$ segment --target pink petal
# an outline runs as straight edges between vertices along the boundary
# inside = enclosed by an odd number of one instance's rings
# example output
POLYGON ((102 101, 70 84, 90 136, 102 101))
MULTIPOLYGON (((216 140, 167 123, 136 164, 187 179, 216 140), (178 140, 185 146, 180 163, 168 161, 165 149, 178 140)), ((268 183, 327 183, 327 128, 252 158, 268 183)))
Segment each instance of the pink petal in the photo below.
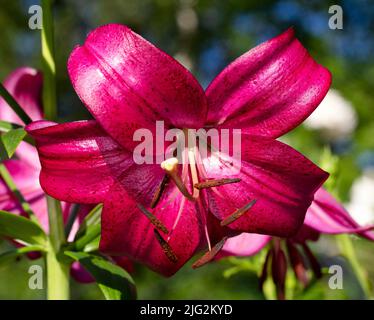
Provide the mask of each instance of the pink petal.
POLYGON ((132 155, 127 153, 112 139, 107 135, 95 121, 82 121, 58 125, 44 120, 27 125, 26 129, 36 140, 42 168, 40 179, 43 189, 49 194, 57 199, 73 203, 100 203, 104 201, 104 197, 111 186, 115 177, 132 164, 132 155))
POLYGON ((37 150, 35 147, 26 142, 22 141, 18 146, 16 150, 16 154, 17 158, 23 162, 24 162, 33 167, 37 170, 40 171, 41 167, 40 166, 39 158, 37 150))
POLYGON ((273 137, 279 137, 297 126, 310 115, 323 99, 329 88, 331 81, 331 76, 328 70, 316 63, 301 44, 295 37, 293 29, 288 29, 286 32, 254 48, 237 59, 222 71, 213 81, 206 91, 208 102, 208 124, 221 124, 225 127, 242 128, 249 134, 273 137))
MULTIPOLYGON (((156 239, 154 232, 154 227, 149 220, 139 209, 136 203, 118 183, 111 189, 105 202, 102 217, 102 230, 100 248, 101 251, 109 255, 126 255, 132 260, 146 265, 151 269, 165 276, 171 276, 183 266, 197 251, 201 242, 203 232, 200 220, 196 213, 194 204, 186 199, 177 191, 174 197, 170 197, 171 191, 165 192, 164 197, 152 212, 166 227, 169 231, 170 240, 167 235, 160 231, 161 235, 168 243, 178 260, 175 263, 168 259, 160 244, 156 239), (175 228, 173 228, 175 222, 177 221, 178 213, 180 213, 179 220, 175 228)), ((174 187, 169 186, 169 189, 174 187)))
POLYGON ((204 125, 207 109, 204 91, 193 76, 175 60, 160 50, 125 26, 116 24, 110 24, 98 28, 91 32, 84 45, 76 48, 71 55, 68 64, 68 68, 71 80, 76 91, 81 99, 104 129, 124 147, 131 150, 135 145, 133 139, 133 134, 136 129, 145 128, 154 131, 156 120, 165 120, 167 126, 183 128, 200 128, 204 125))
POLYGON ((286 237, 294 235, 303 223, 306 212, 312 201, 316 191, 327 178, 328 174, 322 170, 302 155, 290 147, 278 141, 262 137, 257 137, 242 135, 242 163, 234 160, 234 164, 241 165, 240 173, 234 172, 231 166, 224 165, 224 161, 212 155, 203 162, 209 178, 215 179, 224 178, 240 178, 242 182, 225 185, 215 189, 218 191, 208 190, 211 212, 218 218, 222 220, 255 199, 258 201, 247 212, 234 222, 228 225, 229 228, 243 232, 256 233, 286 237))
MULTIPOLYGON (((19 160, 6 160, 4 163, 12 177, 18 189, 29 204, 36 215, 42 226, 48 232, 48 218, 46 201, 42 190, 39 183, 39 171, 26 163, 19 160)), ((0 177, 0 210, 5 210, 17 214, 25 215, 18 201, 13 194, 0 177)))
POLYGON ((230 238, 227 240, 221 252, 220 253, 220 257, 233 256, 251 256, 256 254, 264 248, 270 241, 271 237, 266 235, 246 233, 243 233, 238 236, 230 238))
POLYGON ((322 233, 331 234, 352 233, 356 233, 369 239, 374 240, 374 232, 366 231, 368 228, 358 225, 340 203, 330 194, 321 187, 315 194, 315 198, 307 213, 305 220, 305 224, 317 230, 322 233))
MULTIPOLYGON (((4 82, 6 88, 29 116, 34 121, 42 119, 41 95, 42 85, 42 75, 37 70, 27 67, 23 67, 15 70, 8 76, 4 82)), ((0 120, 23 125, 23 122, 0 96, 0 120)))

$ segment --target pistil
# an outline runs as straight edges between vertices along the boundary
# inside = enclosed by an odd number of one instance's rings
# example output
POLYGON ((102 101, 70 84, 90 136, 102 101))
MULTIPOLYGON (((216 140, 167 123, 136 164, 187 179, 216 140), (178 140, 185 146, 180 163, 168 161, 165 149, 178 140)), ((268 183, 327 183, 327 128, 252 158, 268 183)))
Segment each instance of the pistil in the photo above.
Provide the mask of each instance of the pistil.
POLYGON ((178 165, 178 159, 176 158, 169 158, 161 163, 161 168, 165 170, 165 171, 170 177, 174 182, 182 194, 188 199, 192 201, 196 200, 195 199, 189 192, 186 187, 182 180, 177 171, 178 165))

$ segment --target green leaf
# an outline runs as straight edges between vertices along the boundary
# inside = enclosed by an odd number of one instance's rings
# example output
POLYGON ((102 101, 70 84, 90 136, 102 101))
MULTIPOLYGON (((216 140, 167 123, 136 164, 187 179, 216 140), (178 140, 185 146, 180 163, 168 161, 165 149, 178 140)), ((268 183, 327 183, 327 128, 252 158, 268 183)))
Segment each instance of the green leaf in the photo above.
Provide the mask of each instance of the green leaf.
POLYGON ((74 239, 78 239, 90 232, 90 228, 96 225, 99 225, 101 221, 101 215, 103 204, 98 204, 100 205, 95 206, 85 218, 82 222, 78 231, 74 239))
POLYGON ((25 137, 27 133, 26 132, 23 128, 19 128, 17 129, 12 129, 5 133, 0 136, 0 159, 1 161, 6 160, 11 158, 16 150, 16 149, 20 143, 25 137))
POLYGON ((0 120, 0 132, 8 132, 13 129, 18 129, 23 127, 17 124, 12 123, 5 121, 0 120))
POLYGON ((83 249, 83 251, 88 253, 90 252, 97 251, 99 250, 100 236, 98 236, 90 242, 85 245, 83 249))
POLYGON ((46 250, 42 247, 37 245, 32 245, 34 246, 27 246, 11 250, 0 254, 0 264, 3 263, 5 263, 12 259, 16 258, 21 255, 31 252, 41 251, 45 251, 46 250))
POLYGON ((107 300, 127 300, 136 299, 136 289, 135 284, 132 278, 125 270, 102 257, 82 252, 77 252, 65 251, 65 255, 77 261, 93 276, 104 295, 107 300))
POLYGON ((26 243, 32 244, 36 244, 40 245, 44 247, 46 243, 46 235, 40 226, 34 222, 26 218, 7 212, 0 210, 0 236, 11 237, 9 238, 20 240, 26 243))

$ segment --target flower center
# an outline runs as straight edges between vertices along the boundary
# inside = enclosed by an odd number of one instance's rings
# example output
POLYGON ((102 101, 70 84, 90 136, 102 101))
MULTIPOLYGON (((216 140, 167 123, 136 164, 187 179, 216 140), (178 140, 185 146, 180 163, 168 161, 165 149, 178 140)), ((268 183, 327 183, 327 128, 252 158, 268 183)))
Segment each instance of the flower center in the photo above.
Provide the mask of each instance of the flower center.
MULTIPOLYGON (((170 231, 149 211, 139 204, 139 208, 155 227, 155 235, 157 239, 169 260, 175 263, 177 258, 168 243, 171 237, 173 232, 177 226, 185 207, 186 201, 191 201, 195 203, 197 214, 201 215, 200 218, 204 227, 204 231, 209 251, 194 264, 194 268, 199 267, 212 260, 223 246, 227 238, 224 238, 212 247, 208 230, 207 219, 209 213, 206 198, 205 189, 210 189, 219 196, 222 196, 216 188, 223 185, 234 183, 238 183, 242 180, 238 178, 226 178, 212 179, 208 178, 203 162, 203 158, 207 156, 220 158, 214 147, 208 144, 207 140, 199 139, 199 147, 196 143, 197 139, 188 129, 184 129, 184 146, 179 155, 179 161, 177 157, 170 157, 161 163, 161 168, 166 172, 165 176, 156 190, 150 206, 152 209, 156 207, 169 180, 173 181, 176 187, 175 192, 179 192, 183 195, 177 215, 173 225, 170 231), (209 149, 202 155, 199 150, 200 145, 209 149), (164 233, 167 237, 166 241, 161 235, 160 232, 164 233)), ((243 207, 236 210, 221 222, 221 226, 226 226, 235 221, 250 209, 254 205, 255 201, 254 199, 243 207)), ((170 194, 170 199, 174 199, 176 194, 170 194)))

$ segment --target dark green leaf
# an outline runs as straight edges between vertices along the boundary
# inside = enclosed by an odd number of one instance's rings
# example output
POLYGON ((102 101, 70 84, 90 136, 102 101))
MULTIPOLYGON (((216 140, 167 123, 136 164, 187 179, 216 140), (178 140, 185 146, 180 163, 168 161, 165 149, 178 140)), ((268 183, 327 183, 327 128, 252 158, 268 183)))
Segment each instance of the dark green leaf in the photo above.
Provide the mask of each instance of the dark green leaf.
POLYGON ((76 252, 66 251, 65 254, 71 258, 79 262, 95 279, 107 300, 125 300, 136 299, 136 289, 135 284, 132 278, 125 270, 102 257, 82 252, 76 252))
POLYGON ((26 218, 10 213, 0 210, 0 236, 9 237, 13 239, 17 239, 30 244, 38 244, 44 246, 46 242, 46 235, 39 225, 32 221, 26 218))

